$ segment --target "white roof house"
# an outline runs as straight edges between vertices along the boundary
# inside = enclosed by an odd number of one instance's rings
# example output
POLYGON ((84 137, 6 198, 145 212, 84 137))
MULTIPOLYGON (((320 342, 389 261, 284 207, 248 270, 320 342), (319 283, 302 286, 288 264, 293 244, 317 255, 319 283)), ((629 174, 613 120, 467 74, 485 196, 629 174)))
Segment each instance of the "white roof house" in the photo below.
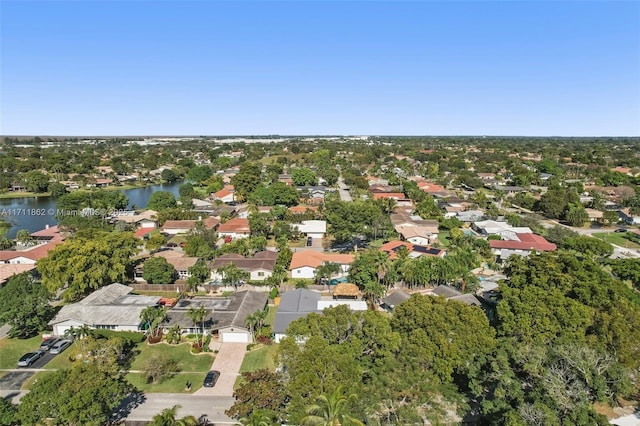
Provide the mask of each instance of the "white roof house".
POLYGON ((62 335, 72 327, 78 327, 87 326, 93 329, 107 329, 119 331, 139 331, 141 313, 145 308, 158 305, 161 297, 153 296, 130 295, 132 287, 116 283, 100 288, 79 302, 63 306, 58 313, 49 323, 53 328, 53 335, 62 335))
POLYGON ((531 229, 527 227, 514 227, 505 222, 500 222, 492 220, 473 222, 473 228, 484 235, 499 235, 506 239, 517 239, 515 234, 529 234, 533 233, 531 229))
POLYGON ((299 224, 291 224, 292 229, 296 228, 302 233, 310 237, 315 238, 322 238, 326 232, 327 228, 326 221, 322 220, 307 220, 302 222, 299 224))

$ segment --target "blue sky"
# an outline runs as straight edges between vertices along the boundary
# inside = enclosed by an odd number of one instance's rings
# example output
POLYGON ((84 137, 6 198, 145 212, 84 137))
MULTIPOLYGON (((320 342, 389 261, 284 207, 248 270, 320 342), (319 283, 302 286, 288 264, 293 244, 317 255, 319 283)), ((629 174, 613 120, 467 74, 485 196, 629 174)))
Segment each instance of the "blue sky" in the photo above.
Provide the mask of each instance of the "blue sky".
POLYGON ((363 1, 341 2, 94 1, 0 1, 0 134, 87 135, 377 134, 412 135, 640 135, 640 2, 608 1, 397 2, 363 1))

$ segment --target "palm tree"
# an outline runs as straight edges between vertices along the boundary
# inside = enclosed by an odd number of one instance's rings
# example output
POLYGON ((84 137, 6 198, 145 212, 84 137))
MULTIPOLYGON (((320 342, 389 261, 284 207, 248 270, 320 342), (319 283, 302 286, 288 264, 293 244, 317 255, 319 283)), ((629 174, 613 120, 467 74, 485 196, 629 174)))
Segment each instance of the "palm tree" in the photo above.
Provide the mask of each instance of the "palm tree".
POLYGON ((193 416, 189 415, 179 419, 176 418, 178 409, 182 407, 179 405, 174 405, 173 407, 164 409, 158 414, 157 414, 152 418, 152 422, 147 425, 150 426, 197 426, 200 424, 197 419, 193 416))
POLYGON ((193 307, 194 306, 189 307, 186 316, 192 320, 195 326, 196 332, 196 339, 199 347, 201 347, 203 343, 203 339, 200 339, 198 335, 198 323, 201 323, 202 334, 204 337, 204 319, 207 313, 203 305, 199 305, 198 309, 193 307))
POLYGON ((242 425, 247 426, 271 426, 277 424, 272 421, 272 418, 262 411, 260 410, 252 411, 251 415, 247 417, 247 416, 240 418, 239 421, 242 425))
POLYGON ((305 410, 308 415, 302 419, 302 424, 312 426, 364 426, 364 423, 347 412, 349 405, 357 400, 357 394, 344 395, 340 386, 335 391, 328 394, 323 394, 318 397, 315 404, 310 405, 305 410))
POLYGON ((258 321, 256 314, 257 313, 253 313, 246 316, 245 320, 245 324, 250 331, 253 337, 254 332, 255 332, 258 321))
POLYGON ((316 283, 321 283, 326 280, 328 282, 334 274, 338 274, 341 270, 341 266, 339 264, 332 262, 322 263, 322 265, 316 269, 316 283))
POLYGON ((167 338, 167 342, 171 344, 176 344, 180 342, 181 336, 181 329, 179 324, 175 324, 175 325, 171 327, 167 333, 166 338, 167 338))

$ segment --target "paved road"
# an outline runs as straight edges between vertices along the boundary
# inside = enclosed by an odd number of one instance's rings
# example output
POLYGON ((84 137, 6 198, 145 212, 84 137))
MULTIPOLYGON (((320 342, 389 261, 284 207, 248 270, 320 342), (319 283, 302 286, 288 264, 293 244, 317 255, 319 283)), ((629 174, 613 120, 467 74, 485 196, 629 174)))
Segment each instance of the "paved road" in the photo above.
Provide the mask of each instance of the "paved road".
POLYGON ((11 370, 4 376, 0 377, 0 391, 19 391, 24 383, 33 375, 38 371, 42 371, 46 364, 52 360, 56 356, 47 352, 39 359, 30 366, 23 368, 18 368, 11 370))
POLYGON ((122 407, 128 421, 150 421, 154 416, 166 408, 171 408, 176 405, 181 406, 178 410, 177 417, 192 415, 198 418, 205 416, 211 423, 218 424, 239 424, 224 414, 224 411, 232 406, 234 402, 234 398, 230 397, 189 395, 183 394, 173 394, 151 393, 143 396, 139 399, 131 398, 125 401, 122 407))
POLYGON ((210 388, 206 387, 202 387, 195 392, 194 395, 207 395, 232 397, 234 385, 237 378, 240 374, 239 371, 246 352, 246 343, 222 343, 219 347, 218 352, 212 364, 211 370, 216 370, 221 372, 220 376, 215 386, 210 388))
POLYGON ((337 183, 338 185, 338 190, 340 197, 342 201, 353 201, 351 196, 348 190, 348 186, 344 183, 342 176, 340 176, 337 183))

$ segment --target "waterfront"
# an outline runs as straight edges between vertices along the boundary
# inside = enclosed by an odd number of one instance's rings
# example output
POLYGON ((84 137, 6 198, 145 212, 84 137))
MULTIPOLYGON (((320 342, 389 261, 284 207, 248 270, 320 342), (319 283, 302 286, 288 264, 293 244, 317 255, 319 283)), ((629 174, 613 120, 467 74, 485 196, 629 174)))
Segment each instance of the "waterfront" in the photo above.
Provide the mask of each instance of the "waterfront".
MULTIPOLYGON (((0 217, 10 223, 11 227, 6 235, 10 238, 14 238, 18 230, 22 229, 26 229, 33 232, 43 229, 48 225, 52 226, 57 224, 55 216, 47 213, 56 210, 56 199, 49 197, 30 197, 26 198, 8 198, 0 199, 0 211, 5 213, 0 217)), ((153 185, 144 187, 122 190, 129 200, 128 208, 141 208, 147 205, 151 194, 157 191, 167 191, 172 193, 177 199, 179 187, 182 181, 177 182, 153 185)))

